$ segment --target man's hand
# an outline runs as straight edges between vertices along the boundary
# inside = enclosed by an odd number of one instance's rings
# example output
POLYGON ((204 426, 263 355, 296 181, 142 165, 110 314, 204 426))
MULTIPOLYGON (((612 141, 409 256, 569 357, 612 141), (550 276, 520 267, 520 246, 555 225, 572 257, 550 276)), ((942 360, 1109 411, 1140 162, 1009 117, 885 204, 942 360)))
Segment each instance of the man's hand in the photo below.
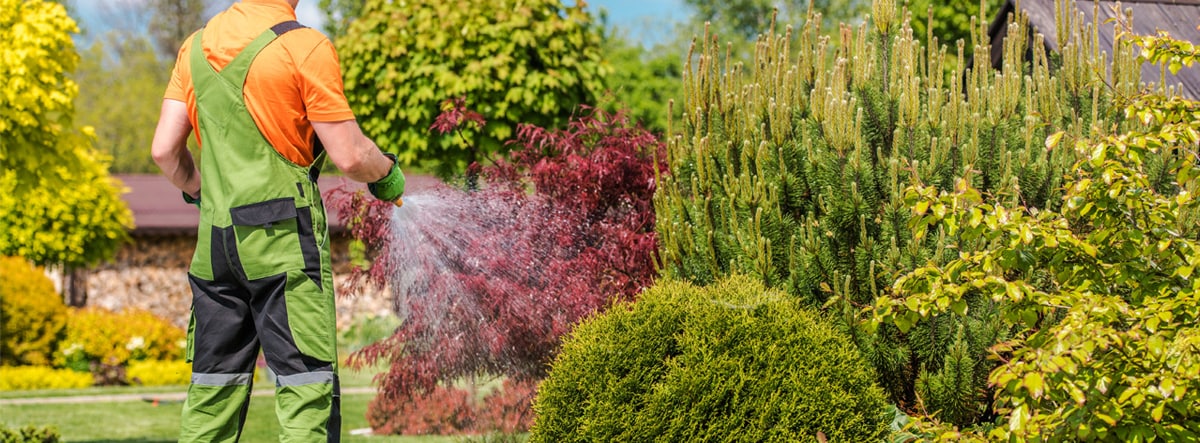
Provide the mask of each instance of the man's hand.
POLYGON ((390 202, 399 207, 402 203, 401 198, 405 189, 405 178, 399 167, 396 156, 387 152, 385 155, 392 163, 388 174, 380 180, 368 184, 368 189, 374 197, 380 200, 390 202))
POLYGON ((199 207, 201 203, 201 198, 198 192, 195 198, 186 192, 182 192, 183 199, 186 203, 194 205, 197 207, 199 207))

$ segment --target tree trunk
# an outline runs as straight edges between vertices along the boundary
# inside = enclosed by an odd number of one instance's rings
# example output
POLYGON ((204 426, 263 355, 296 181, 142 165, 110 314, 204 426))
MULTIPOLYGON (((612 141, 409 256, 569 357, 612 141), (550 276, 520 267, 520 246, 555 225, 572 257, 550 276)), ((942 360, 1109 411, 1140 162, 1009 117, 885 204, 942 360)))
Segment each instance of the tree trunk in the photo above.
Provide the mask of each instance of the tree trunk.
POLYGON ((84 307, 87 303, 87 278, 88 272, 86 268, 66 268, 64 274, 64 279, 63 290, 68 306, 75 307, 84 307))

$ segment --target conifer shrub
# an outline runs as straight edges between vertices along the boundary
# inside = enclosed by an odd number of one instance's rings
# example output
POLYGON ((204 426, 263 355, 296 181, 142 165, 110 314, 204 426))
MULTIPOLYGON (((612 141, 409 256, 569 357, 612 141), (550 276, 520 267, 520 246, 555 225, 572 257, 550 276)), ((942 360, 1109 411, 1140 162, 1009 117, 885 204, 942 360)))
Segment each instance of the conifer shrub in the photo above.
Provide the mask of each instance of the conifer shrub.
POLYGON ((878 375, 880 384, 898 407, 910 414, 932 414, 962 425, 992 421, 997 416, 987 375, 999 362, 988 358, 988 349, 1015 332, 1001 318, 1005 304, 972 292, 947 308, 964 315, 910 316, 876 329, 867 326, 865 307, 894 295, 890 288, 899 276, 923 265, 948 263, 977 245, 914 215, 929 209, 903 191, 911 184, 942 192, 969 185, 989 203, 1056 211, 1062 204, 1063 178, 1078 155, 1070 149, 1048 149, 1045 140, 1058 132, 1065 144, 1081 139, 1096 128, 1119 129, 1129 125, 1119 99, 1137 88, 1140 74, 1133 51, 1123 47, 1100 59, 1097 31, 1084 28, 1074 2, 1058 1, 1058 55, 1047 54, 1041 35, 1032 35, 1024 16, 1014 16, 999 51, 1001 68, 993 69, 989 38, 978 25, 970 42, 957 42, 950 51, 922 46, 909 25, 910 19, 896 0, 874 0, 870 19, 856 27, 844 26, 835 38, 820 37, 817 15, 795 30, 765 29, 751 61, 730 58, 715 37, 706 36, 686 60, 682 120, 672 123, 667 147, 669 175, 662 175, 654 202, 663 276, 706 284, 735 273, 747 274, 817 307, 847 331, 878 375))
POLYGON ((10 367, 0 367, 0 391, 51 389, 73 389, 89 387, 93 385, 93 376, 86 372, 81 372, 68 369, 58 369, 47 366, 12 366, 10 367))
POLYGON ((67 323, 67 308, 55 290, 52 282, 41 270, 20 257, 0 257, 0 327, 0 365, 49 365, 59 342, 64 336, 67 323))
POLYGON ((563 348, 538 390, 534 403, 535 417, 531 442, 644 441, 821 441, 882 441, 888 424, 886 395, 874 382, 873 372, 846 335, 781 291, 767 289, 752 277, 734 276, 704 288, 677 281, 664 281, 642 293, 635 303, 619 305, 580 323, 564 342, 563 348))

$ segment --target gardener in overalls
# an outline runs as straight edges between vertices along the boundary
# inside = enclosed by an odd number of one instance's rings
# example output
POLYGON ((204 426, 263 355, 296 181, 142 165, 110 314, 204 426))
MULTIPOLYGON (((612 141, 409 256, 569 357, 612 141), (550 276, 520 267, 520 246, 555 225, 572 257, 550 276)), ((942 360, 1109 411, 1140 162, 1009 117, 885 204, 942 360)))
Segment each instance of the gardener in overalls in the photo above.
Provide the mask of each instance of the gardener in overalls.
POLYGON ((345 99, 337 55, 325 35, 296 23, 296 0, 242 0, 212 19, 183 44, 166 91, 151 153, 164 174, 200 211, 198 240, 188 276, 194 297, 187 352, 194 371, 183 410, 180 442, 236 442, 245 419, 259 346, 276 375, 276 412, 282 428, 281 442, 338 441, 340 432, 334 300, 326 215, 315 178, 326 155, 349 178, 365 183, 376 198, 399 203, 405 180, 393 156, 387 156, 361 132, 345 99), (185 143, 194 128, 201 149, 198 169, 185 143))

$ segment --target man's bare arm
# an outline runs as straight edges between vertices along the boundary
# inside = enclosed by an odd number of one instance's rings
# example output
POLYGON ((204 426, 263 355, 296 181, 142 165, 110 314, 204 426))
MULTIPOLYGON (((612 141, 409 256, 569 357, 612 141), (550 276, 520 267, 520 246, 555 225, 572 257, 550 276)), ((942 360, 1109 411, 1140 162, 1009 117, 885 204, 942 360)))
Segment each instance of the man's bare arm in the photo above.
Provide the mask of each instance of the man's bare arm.
POLYGON ((171 99, 164 99, 159 120, 152 143, 151 152, 154 161, 173 185, 194 198, 200 197, 200 176, 190 152, 188 151, 186 141, 192 130, 188 116, 186 103, 171 99))
POLYGON ((373 142, 364 135, 355 120, 345 120, 337 122, 312 122, 312 126, 323 144, 331 160, 337 168, 350 178, 360 182, 369 183, 378 181, 387 176, 392 166, 393 162, 385 156, 373 142))

